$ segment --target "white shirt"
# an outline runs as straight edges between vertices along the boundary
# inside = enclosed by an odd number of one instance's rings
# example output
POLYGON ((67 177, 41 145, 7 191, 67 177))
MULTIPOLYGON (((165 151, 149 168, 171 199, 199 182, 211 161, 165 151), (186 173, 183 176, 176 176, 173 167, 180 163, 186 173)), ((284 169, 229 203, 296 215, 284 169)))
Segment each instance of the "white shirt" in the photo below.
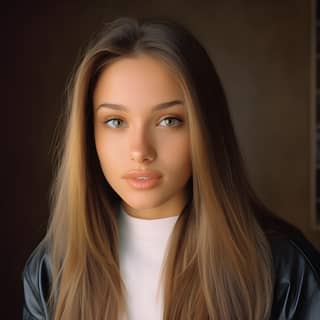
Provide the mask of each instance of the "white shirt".
POLYGON ((120 205, 119 216, 120 244, 120 268, 121 274, 126 286, 127 292, 126 303, 127 301, 128 320, 161 320, 163 314, 162 289, 159 285, 160 274, 167 244, 169 238, 179 215, 170 217, 155 219, 143 219, 130 216, 120 205))

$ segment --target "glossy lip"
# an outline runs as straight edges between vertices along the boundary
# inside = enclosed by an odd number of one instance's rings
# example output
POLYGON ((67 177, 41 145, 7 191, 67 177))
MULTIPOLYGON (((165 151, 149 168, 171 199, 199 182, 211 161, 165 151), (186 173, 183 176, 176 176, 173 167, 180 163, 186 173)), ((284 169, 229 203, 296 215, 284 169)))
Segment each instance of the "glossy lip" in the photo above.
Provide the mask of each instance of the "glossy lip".
POLYGON ((136 179, 132 178, 127 178, 127 182, 133 187, 136 189, 138 189, 143 190, 152 188, 159 184, 159 183, 161 179, 159 178, 149 178, 145 180, 136 179))
POLYGON ((128 179, 136 179, 140 177, 146 177, 149 179, 157 179, 161 177, 161 175, 158 171, 144 170, 133 170, 131 171, 130 171, 126 174, 123 177, 123 178, 128 179))
POLYGON ((152 188, 159 184, 161 179, 160 179, 162 175, 157 171, 145 170, 132 170, 123 176, 127 181, 130 185, 136 189, 143 190, 152 188), (140 177, 144 177, 147 179, 137 179, 140 177))

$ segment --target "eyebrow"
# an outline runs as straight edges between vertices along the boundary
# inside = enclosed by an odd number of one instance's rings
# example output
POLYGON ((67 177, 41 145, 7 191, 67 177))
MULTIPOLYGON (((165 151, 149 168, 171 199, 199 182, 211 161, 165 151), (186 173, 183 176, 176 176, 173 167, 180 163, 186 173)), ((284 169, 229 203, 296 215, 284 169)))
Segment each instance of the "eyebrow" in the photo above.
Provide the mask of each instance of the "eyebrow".
MULTIPOLYGON (((173 100, 171 101, 165 102, 155 105, 152 109, 153 112, 168 108, 173 107, 177 105, 182 105, 184 104, 182 100, 173 100)), ((128 112, 128 109, 123 105, 116 104, 112 103, 102 103, 104 104, 100 104, 96 109, 97 110, 101 108, 109 108, 114 110, 118 110, 128 112)))

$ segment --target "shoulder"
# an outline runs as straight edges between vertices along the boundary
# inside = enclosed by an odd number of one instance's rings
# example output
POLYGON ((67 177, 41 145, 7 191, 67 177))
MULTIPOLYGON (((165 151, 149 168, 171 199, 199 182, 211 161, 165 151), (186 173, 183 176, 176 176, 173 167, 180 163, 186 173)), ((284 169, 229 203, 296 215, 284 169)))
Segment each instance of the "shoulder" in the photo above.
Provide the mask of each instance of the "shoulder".
POLYGON ((51 278, 50 261, 46 244, 42 241, 33 251, 26 262, 23 271, 24 306, 23 307, 23 319, 48 319, 47 301, 49 294, 51 278))
POLYGON ((291 232, 272 237, 270 243, 273 257, 274 277, 274 295, 272 311, 272 319, 286 320, 287 319, 302 319, 309 320, 316 319, 320 313, 320 254, 315 248, 304 236, 298 229, 292 229, 291 232))

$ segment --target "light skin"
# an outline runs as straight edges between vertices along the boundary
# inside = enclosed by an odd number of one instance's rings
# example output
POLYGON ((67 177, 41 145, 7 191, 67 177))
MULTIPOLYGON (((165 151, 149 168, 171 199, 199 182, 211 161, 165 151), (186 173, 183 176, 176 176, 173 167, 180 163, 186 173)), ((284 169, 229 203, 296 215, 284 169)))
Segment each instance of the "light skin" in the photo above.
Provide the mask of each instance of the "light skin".
POLYGON ((145 219, 156 219, 179 215, 186 204, 187 200, 186 185, 192 174, 189 131, 186 106, 183 92, 174 73, 160 60, 144 53, 136 56, 122 58, 105 68, 98 80, 93 95, 94 119, 94 134, 97 153, 102 170, 108 182, 122 200, 121 204, 127 213, 135 217, 145 219), (136 170, 157 170, 162 174, 159 184, 152 188, 143 190, 137 190, 121 177, 129 171, 136 170), (126 110, 114 109, 122 105, 126 110), (158 110, 152 110, 157 106, 158 110))

